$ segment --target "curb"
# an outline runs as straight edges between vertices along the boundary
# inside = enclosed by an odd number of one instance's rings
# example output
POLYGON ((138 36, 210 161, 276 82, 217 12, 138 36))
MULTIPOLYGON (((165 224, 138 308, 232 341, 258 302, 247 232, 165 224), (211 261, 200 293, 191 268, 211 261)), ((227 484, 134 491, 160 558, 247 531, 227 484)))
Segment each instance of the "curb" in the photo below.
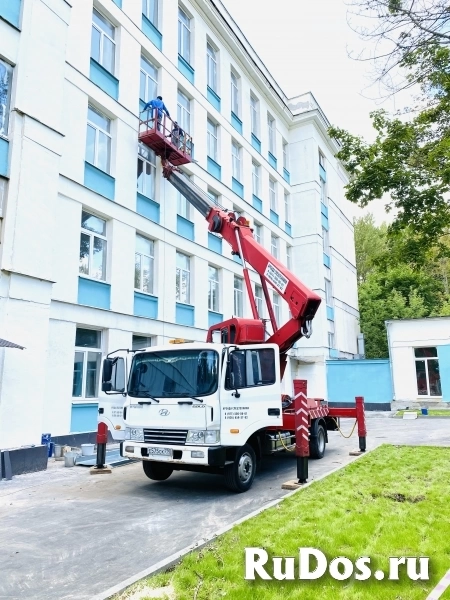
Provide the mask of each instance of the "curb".
POLYGON ((282 497, 268 503, 261 508, 254 511, 224 527, 218 530, 206 538, 202 538, 196 542, 188 546, 146 569, 141 571, 127 579, 101 593, 90 598, 90 600, 108 600, 113 596, 123 591, 140 580, 151 575, 155 575, 177 564, 184 556, 193 551, 201 549, 217 537, 229 531, 235 526, 248 520, 279 504, 289 497, 300 492, 314 483, 323 479, 336 472, 341 470, 351 464, 367 455, 377 448, 371 448, 361 455, 354 457, 349 463, 337 467, 322 475, 308 482, 298 489, 290 491, 282 497))

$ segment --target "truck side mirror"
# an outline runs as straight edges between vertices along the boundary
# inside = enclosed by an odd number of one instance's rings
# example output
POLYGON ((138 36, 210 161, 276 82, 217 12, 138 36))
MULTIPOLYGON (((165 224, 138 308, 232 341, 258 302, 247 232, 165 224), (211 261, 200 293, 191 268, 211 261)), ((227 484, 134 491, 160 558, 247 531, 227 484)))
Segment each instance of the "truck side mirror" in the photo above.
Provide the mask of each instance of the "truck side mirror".
POLYGON ((125 362, 123 357, 118 357, 114 358, 105 358, 103 363, 102 376, 102 391, 106 394, 123 394, 125 391, 125 362))

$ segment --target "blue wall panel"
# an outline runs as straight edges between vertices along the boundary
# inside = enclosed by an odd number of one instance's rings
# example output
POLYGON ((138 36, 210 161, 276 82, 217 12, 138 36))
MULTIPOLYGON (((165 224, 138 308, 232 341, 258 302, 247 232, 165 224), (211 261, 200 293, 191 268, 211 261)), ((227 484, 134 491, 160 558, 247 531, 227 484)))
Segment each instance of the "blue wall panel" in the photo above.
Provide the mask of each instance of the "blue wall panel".
POLYGON ((194 240, 194 223, 190 221, 179 215, 177 215, 177 234, 192 241, 194 240))
POLYGON ((110 309, 110 285, 99 281, 88 279, 83 277, 79 277, 78 290, 78 304, 95 307, 97 308, 110 309))
POLYGON ((98 404, 96 403, 89 403, 83 404, 72 404, 71 415, 71 423, 70 432, 75 433, 88 432, 97 430, 98 404))
POLYGON ((221 106, 221 99, 208 85, 207 87, 207 98, 208 100, 216 110, 220 112, 221 106))
POLYGON ((85 161, 84 185, 88 188, 105 197, 113 201, 115 196, 115 179, 105 172, 97 168, 93 165, 85 161))
POLYGON ((269 152, 268 155, 268 160, 270 165, 276 170, 277 168, 277 160, 273 154, 269 152))
POLYGON ((98 86, 109 95, 116 100, 118 99, 118 95, 119 81, 115 77, 92 58, 90 60, 90 80, 98 86))
POLYGON ((8 176, 8 166, 9 146, 9 142, 1 137, 0 140, 0 176, 8 176))
POLYGON ((283 176, 285 180, 289 183, 290 183, 290 174, 288 170, 284 168, 283 169, 283 176))
POLYGON ((231 112, 231 123, 234 128, 242 135, 242 130, 243 132, 242 126, 242 122, 240 118, 233 112, 231 112))
POLYGON ((363 396, 366 403, 390 403, 393 398, 393 392, 389 360, 330 360, 326 362, 328 397, 328 402, 354 402, 356 396, 363 396))
POLYGON ((143 13, 142 16, 142 30, 148 39, 160 50, 162 50, 162 35, 159 31, 150 21, 143 13))
POLYGON ((136 212, 149 219, 157 223, 161 222, 160 221, 160 205, 152 200, 141 194, 137 192, 136 212))
POLYGON ((237 180, 233 177, 232 178, 232 189, 234 193, 235 193, 242 198, 244 197, 244 186, 237 180))
POLYGON ((195 74, 194 70, 190 64, 183 58, 179 55, 178 56, 178 68, 181 73, 193 84, 194 84, 194 80, 195 74))
POLYGON ((215 235, 210 232, 208 232, 208 248, 213 251, 219 254, 222 254, 222 239, 219 237, 215 235))
POLYGON ((334 321, 334 308, 330 306, 327 305, 326 308, 327 315, 327 319, 330 320, 334 321))
POLYGON ((328 218, 328 207, 324 204, 321 201, 321 214, 328 218))
POLYGON ((216 312, 212 311, 208 311, 208 326, 210 327, 214 325, 223 321, 223 314, 216 312))
POLYGON ((134 294, 134 315, 153 319, 157 319, 158 307, 158 298, 150 295, 136 292, 134 294))
POLYGON ((290 223, 286 222, 285 223, 285 231, 288 235, 292 235, 292 228, 290 223))
POLYGON ((439 372, 441 381, 442 393, 442 400, 448 402, 450 401, 450 345, 442 345, 437 347, 438 356, 439 362, 439 372))
POLYGON ((176 323, 181 325, 194 326, 195 311, 193 306, 180 303, 176 303, 176 323))
POLYGON ((120 8, 122 9, 122 0, 113 0, 116 5, 120 8))
POLYGON ((324 168, 319 163, 319 174, 321 179, 326 182, 326 172, 324 168))
POLYGON ((270 219, 274 224, 279 225, 279 215, 272 210, 270 210, 270 219))
POLYGON ((252 201, 254 208, 258 210, 260 212, 262 212, 263 206, 262 200, 257 197, 258 196, 253 195, 252 197, 252 201))
POLYGON ((331 260, 329 256, 327 254, 323 253, 323 263, 326 267, 330 268, 331 264, 331 260))
POLYGON ((329 229, 329 224, 328 219, 322 212, 321 217, 322 227, 326 230, 328 231, 329 229))
POLYGON ((21 0, 0 0, 0 17, 1 17, 13 25, 17 28, 19 28, 20 20, 21 0))
POLYGON ((212 175, 214 177, 219 180, 221 180, 221 166, 208 156, 207 159, 207 169, 208 173, 212 175))
POLYGON ((261 152, 261 143, 259 139, 253 134, 251 136, 252 145, 260 154, 261 152))

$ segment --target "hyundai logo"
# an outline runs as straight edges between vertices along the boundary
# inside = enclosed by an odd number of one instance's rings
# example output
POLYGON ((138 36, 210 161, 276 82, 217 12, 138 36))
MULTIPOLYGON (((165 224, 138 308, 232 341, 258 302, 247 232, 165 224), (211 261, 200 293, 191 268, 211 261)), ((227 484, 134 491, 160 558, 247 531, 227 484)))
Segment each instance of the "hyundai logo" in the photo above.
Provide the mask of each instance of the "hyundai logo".
POLYGON ((169 410, 165 409, 161 409, 159 412, 160 415, 163 416, 168 416, 170 414, 169 410))

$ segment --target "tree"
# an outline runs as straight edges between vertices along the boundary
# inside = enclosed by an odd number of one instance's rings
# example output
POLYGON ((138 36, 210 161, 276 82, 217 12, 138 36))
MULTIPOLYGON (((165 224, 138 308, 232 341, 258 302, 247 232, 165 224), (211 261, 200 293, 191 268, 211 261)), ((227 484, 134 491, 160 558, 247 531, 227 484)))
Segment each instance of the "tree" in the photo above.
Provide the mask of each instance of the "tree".
POLYGON ((355 243, 356 265, 358 280, 360 283, 366 281, 367 277, 374 269, 377 263, 385 253, 387 248, 386 233, 388 227, 384 224, 380 227, 376 227, 373 215, 370 213, 365 216, 355 219, 354 223, 355 243))

